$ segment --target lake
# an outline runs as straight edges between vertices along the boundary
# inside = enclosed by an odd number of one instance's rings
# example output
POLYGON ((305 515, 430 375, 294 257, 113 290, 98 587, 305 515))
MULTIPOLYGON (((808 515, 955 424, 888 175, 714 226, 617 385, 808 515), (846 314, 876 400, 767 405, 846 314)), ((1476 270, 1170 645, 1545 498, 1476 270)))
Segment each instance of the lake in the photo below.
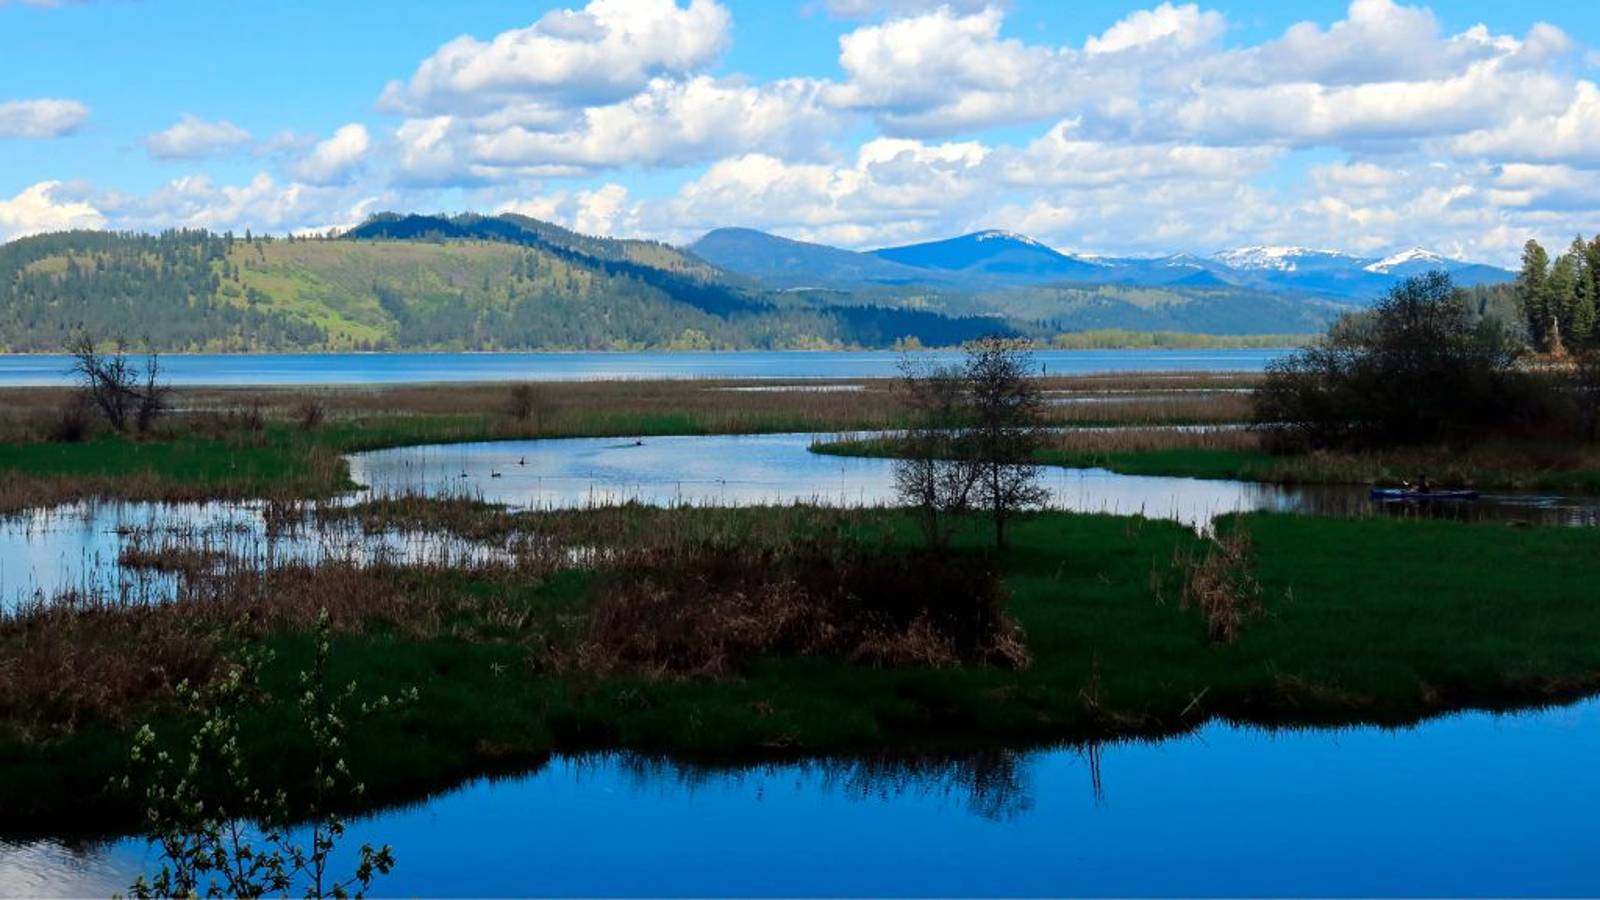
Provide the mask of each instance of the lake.
MULTIPOLYGON (((1592 895, 1599 894, 1600 700, 1574 706, 1506 716, 1470 713, 1430 721, 1414 728, 1271 731, 1216 722, 1181 738, 1023 752, 997 751, 969 758, 818 761, 713 771, 616 755, 561 757, 521 777, 476 780, 419 804, 351 822, 340 869, 362 841, 393 844, 399 866, 375 891, 381 895, 755 896, 1134 895, 1592 895)), ((141 840, 72 848, 48 841, 0 846, 0 895, 106 895, 123 890, 153 858, 141 840)))
MULTIPOLYGON (((893 377, 902 355, 892 351, 741 351, 735 352, 417 353, 239 354, 172 355, 161 357, 167 380, 174 385, 259 386, 308 384, 353 385, 524 380, 845 378, 893 377)), ((1244 350, 1039 350, 1034 357, 1048 375, 1069 375, 1111 372, 1208 371, 1258 372, 1287 350, 1244 350)), ((71 358, 64 355, 0 355, 0 387, 68 385, 71 358)), ((956 360, 959 350, 920 352, 918 358, 956 360)))

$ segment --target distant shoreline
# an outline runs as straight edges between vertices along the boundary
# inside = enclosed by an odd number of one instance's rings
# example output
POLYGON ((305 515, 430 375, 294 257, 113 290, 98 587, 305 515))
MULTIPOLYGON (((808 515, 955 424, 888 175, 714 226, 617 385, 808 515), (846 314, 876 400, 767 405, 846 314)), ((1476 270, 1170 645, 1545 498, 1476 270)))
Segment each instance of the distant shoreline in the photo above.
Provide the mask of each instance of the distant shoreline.
MULTIPOLYGON (((632 350, 553 348, 543 349, 487 350, 398 349, 384 350, 309 349, 299 350, 157 350, 162 357, 269 357, 324 356, 389 357, 402 356, 474 356, 497 357, 525 355, 565 356, 594 355, 635 355, 650 354, 669 355, 712 354, 716 355, 775 354, 817 355, 828 354, 932 353, 959 351, 959 345, 933 347, 825 348, 764 349, 758 348, 718 349, 673 349, 661 348, 632 350)), ((1217 343, 1196 342, 1106 344, 1035 345, 1034 352, 1132 352, 1202 350, 1238 350, 1293 351, 1311 339, 1311 335, 1263 335, 1259 336, 1216 336, 1217 343)), ((63 351, 0 351, 0 358, 46 358, 69 357, 70 353, 63 351)), ((130 347, 129 355, 143 355, 148 351, 130 347)))

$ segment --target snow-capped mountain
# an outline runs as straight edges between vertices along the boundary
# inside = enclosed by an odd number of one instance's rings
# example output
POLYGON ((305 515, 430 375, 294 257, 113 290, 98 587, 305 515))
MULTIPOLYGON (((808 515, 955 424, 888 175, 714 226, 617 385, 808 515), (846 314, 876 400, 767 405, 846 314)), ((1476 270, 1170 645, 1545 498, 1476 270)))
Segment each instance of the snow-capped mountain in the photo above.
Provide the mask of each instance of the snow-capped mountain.
POLYGON ((1377 273, 1402 275, 1442 268, 1448 270, 1452 262, 1441 254, 1419 247, 1407 249, 1366 265, 1364 270, 1377 273))
POLYGON ((721 229, 689 248, 721 268, 754 277, 774 286, 826 284, 844 289, 854 285, 912 285, 974 293, 1032 285, 1055 284, 1115 284, 1195 290, 1237 288, 1320 297, 1338 302, 1371 302, 1401 278, 1441 269, 1463 286, 1510 281, 1514 273, 1494 267, 1457 260, 1417 247, 1382 257, 1287 245, 1250 246, 1223 250, 1208 256, 1177 254, 1153 258, 1088 256, 1062 252, 1028 236, 1005 230, 986 230, 943 240, 858 252, 791 241, 749 230, 721 229))
POLYGON ((1293 272, 1308 269, 1323 270, 1348 266, 1352 263, 1362 261, 1358 257, 1338 251, 1320 250, 1303 247, 1266 245, 1246 247, 1220 251, 1213 255, 1214 259, 1231 268, 1241 270, 1268 270, 1284 272, 1293 272))

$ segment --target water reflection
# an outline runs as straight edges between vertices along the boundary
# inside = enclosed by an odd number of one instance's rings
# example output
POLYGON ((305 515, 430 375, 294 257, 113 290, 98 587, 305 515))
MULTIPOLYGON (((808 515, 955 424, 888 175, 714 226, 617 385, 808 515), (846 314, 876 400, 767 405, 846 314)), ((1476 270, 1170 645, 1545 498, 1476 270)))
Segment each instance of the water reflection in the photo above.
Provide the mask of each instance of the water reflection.
MULTIPOLYGON (((1600 891, 1600 832, 1593 815, 1600 788, 1600 701, 1506 717, 1475 712, 1433 721, 1414 728, 1268 731, 1219 723, 1171 740, 1110 742, 1091 754, 1076 748, 966 755, 779 763, 734 769, 675 764, 617 754, 559 758, 522 777, 477 780, 433 799, 352 822, 346 847, 366 841, 393 843, 400 866, 380 887, 385 895, 1168 895, 1592 895, 1600 891)), ((85 851, 46 842, 0 848, 0 893, 104 894, 106 885, 127 884, 146 862, 142 841, 122 841, 85 851)))

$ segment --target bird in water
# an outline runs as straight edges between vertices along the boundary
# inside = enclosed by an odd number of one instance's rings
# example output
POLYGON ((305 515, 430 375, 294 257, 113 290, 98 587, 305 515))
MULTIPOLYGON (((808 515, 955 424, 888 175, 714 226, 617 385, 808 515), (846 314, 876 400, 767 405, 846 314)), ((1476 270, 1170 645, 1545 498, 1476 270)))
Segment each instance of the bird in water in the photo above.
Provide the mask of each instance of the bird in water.
POLYGON ((519 466, 525 466, 526 462, 525 457, 520 457, 518 463, 519 466))

